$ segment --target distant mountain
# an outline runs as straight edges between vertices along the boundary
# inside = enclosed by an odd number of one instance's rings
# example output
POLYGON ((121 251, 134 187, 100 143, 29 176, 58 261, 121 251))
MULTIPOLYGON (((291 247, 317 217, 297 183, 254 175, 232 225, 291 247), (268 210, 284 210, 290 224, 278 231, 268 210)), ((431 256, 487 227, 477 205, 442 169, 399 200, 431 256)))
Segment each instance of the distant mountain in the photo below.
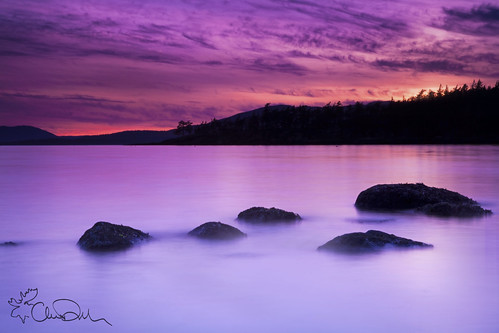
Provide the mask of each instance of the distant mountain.
POLYGON ((164 131, 126 131, 109 134, 99 135, 75 136, 57 136, 53 134, 35 127, 25 126, 16 126, 14 127, 0 126, 0 144, 7 145, 122 145, 145 144, 151 144, 156 143, 176 137, 174 130, 164 131))
POLYGON ((150 144, 160 142, 164 140, 171 139, 176 136, 174 130, 164 131, 158 131, 139 130, 135 131, 126 131, 109 134, 100 135, 78 136, 69 136, 59 137, 56 142, 50 144, 73 145, 125 145, 146 144, 150 144))
POLYGON ((36 127, 28 126, 16 126, 12 127, 6 126, 0 126, 0 144, 5 143, 9 143, 18 142, 56 138, 57 136, 49 132, 36 127))

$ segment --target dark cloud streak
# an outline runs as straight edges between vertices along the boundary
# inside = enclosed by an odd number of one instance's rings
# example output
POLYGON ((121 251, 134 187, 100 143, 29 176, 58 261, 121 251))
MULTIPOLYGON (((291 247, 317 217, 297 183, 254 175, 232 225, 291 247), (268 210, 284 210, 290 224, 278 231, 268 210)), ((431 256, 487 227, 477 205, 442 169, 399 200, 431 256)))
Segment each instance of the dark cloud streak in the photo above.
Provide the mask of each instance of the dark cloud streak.
POLYGON ((433 26, 446 30, 463 34, 482 36, 499 36, 499 7, 491 4, 483 4, 470 9, 452 8, 442 8, 444 15, 443 24, 436 24, 433 26))
POLYGON ((374 66, 380 68, 384 70, 410 70, 422 72, 431 72, 466 73, 465 65, 461 63, 445 60, 377 60, 371 64, 374 66))
POLYGON ((200 45, 205 48, 215 50, 217 50, 217 48, 213 45, 208 42, 207 41, 204 37, 200 36, 192 36, 186 33, 183 33, 182 36, 183 36, 187 39, 192 41, 200 45))
POLYGON ((131 104, 135 103, 132 101, 128 101, 114 100, 86 95, 71 95, 55 96, 38 94, 20 93, 9 93, 1 92, 0 96, 12 98, 26 98, 30 99, 53 100, 70 100, 90 102, 107 103, 131 104))
POLYGON ((308 71, 305 67, 280 59, 271 60, 260 58, 253 61, 252 63, 242 66, 242 68, 247 69, 263 72, 278 72, 290 74, 298 76, 303 76, 308 71))

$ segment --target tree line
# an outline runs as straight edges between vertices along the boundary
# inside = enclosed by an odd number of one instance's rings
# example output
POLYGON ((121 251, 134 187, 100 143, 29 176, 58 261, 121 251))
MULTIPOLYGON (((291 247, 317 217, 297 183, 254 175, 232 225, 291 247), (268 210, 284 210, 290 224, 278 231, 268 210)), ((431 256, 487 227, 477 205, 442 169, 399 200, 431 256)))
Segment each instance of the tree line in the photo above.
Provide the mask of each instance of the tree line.
POLYGON ((191 121, 180 121, 177 130, 178 137, 164 142, 164 144, 249 145, 354 144, 455 144, 467 143, 472 144, 499 143, 499 81, 493 86, 486 87, 479 79, 470 85, 456 86, 452 89, 440 86, 437 91, 422 90, 415 96, 399 101, 357 103, 344 106, 339 102, 326 104, 322 107, 296 106, 273 106, 266 104, 264 108, 253 111, 250 115, 242 113, 235 117, 219 120, 215 119, 194 126, 191 121))

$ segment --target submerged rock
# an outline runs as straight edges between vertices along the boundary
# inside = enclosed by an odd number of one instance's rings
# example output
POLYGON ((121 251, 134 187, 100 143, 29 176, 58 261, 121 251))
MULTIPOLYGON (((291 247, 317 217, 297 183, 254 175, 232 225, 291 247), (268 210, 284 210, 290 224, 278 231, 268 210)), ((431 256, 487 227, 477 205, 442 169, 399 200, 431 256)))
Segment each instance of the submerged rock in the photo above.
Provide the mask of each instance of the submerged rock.
POLYGON ((207 222, 191 230, 187 235, 194 236, 200 238, 206 239, 223 240, 235 239, 239 238, 246 237, 246 234, 242 232, 238 229, 229 225, 218 222, 207 222))
POLYGON ((10 241, 8 241, 6 242, 0 243, 0 246, 17 246, 18 244, 14 242, 10 241))
POLYGON ((424 248, 433 247, 433 245, 400 237, 380 231, 374 230, 370 230, 364 233, 360 232, 345 234, 334 238, 323 245, 318 247, 318 250, 323 250, 341 252, 367 252, 379 250, 387 246, 391 246, 399 248, 421 247, 424 248))
POLYGON ((300 215, 280 209, 276 208, 253 207, 239 213, 237 219, 252 223, 261 223, 284 222, 294 222, 302 219, 301 218, 300 215))
POLYGON ((479 206, 477 202, 461 194, 441 188, 429 187, 421 183, 415 184, 382 184, 373 186, 361 192, 356 199, 355 205, 358 209, 365 210, 380 210, 382 211, 415 209, 429 215, 468 217, 488 215, 492 211, 486 210, 479 206))
POLYGON ((88 250, 115 250, 127 248, 141 241, 151 238, 150 235, 139 230, 127 226, 119 225, 101 221, 94 224, 94 226, 86 231, 81 237, 78 242, 78 245, 82 248, 88 250))

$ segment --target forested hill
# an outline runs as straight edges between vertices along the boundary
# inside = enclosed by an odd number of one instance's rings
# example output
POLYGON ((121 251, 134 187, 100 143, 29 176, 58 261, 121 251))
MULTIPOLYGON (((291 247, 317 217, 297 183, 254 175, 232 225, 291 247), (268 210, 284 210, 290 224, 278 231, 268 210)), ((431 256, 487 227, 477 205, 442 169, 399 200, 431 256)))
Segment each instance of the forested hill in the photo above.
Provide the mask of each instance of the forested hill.
POLYGON ((328 104, 323 107, 293 106, 270 106, 221 120, 214 119, 210 122, 192 126, 190 122, 180 121, 177 130, 178 137, 162 142, 162 144, 187 145, 243 145, 342 144, 499 144, 499 81, 492 87, 486 87, 479 81, 470 85, 457 86, 452 90, 440 88, 437 92, 421 90, 418 95, 402 101, 359 103, 342 107, 341 103, 328 104))

